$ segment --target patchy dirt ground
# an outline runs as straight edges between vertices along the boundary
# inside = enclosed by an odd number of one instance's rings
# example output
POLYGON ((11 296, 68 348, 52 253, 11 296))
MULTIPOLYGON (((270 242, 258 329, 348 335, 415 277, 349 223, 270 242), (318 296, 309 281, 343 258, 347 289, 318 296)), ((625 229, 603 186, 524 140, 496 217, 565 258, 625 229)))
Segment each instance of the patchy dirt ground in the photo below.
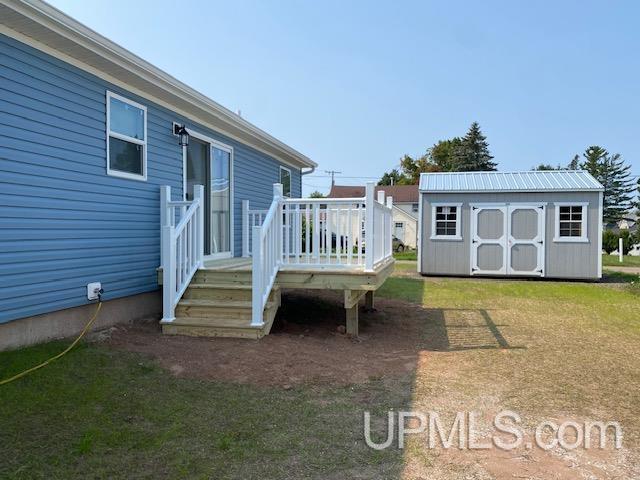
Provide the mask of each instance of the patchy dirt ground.
MULTIPOLYGON (((360 312, 360 338, 354 339, 338 331, 344 320, 341 292, 311 291, 286 292, 271 335, 257 341, 239 339, 175 337, 162 335, 156 324, 115 328, 105 341, 114 348, 149 354, 174 375, 289 389, 296 386, 366 384, 367 380, 410 378, 411 409, 423 412, 440 412, 445 419, 459 411, 479 413, 483 426, 479 441, 487 441, 493 416, 504 409, 519 411, 526 418, 525 431, 529 441, 535 424, 543 420, 594 420, 620 418, 628 427, 635 423, 626 415, 634 398, 611 400, 618 381, 579 393, 583 384, 610 371, 612 346, 629 352, 626 358, 633 359, 638 346, 631 339, 606 331, 598 332, 600 345, 596 359, 587 353, 596 331, 582 331, 581 322, 586 325, 592 317, 590 310, 564 312, 556 309, 553 323, 539 312, 553 310, 553 302, 541 306, 527 295, 527 288, 552 288, 549 284, 482 280, 467 283, 468 297, 457 297, 457 288, 451 288, 452 297, 438 296, 450 291, 441 278, 421 278, 406 268, 394 276, 420 279, 431 288, 431 308, 402 300, 376 298, 376 312, 360 312), (498 308, 494 299, 483 300, 487 290, 504 289, 498 308), (591 411, 591 415, 578 414, 579 410, 591 411), (581 408, 567 415, 572 406, 581 408)), ((640 469, 635 448, 611 449, 545 450, 523 447, 510 451, 496 449, 426 449, 417 435, 408 441, 404 454, 402 480, 475 479, 640 479, 640 469)), ((635 385, 627 370, 615 373, 635 385)), ((578 288, 591 292, 592 285, 579 283, 578 288)), ((569 283, 558 283, 554 288, 572 288, 569 283)), ((610 285, 593 286, 611 291, 610 285)))
POLYGON ((360 312, 360 335, 357 340, 338 331, 338 327, 345 324, 341 292, 321 291, 306 291, 286 292, 270 335, 258 341, 226 338, 198 338, 162 335, 157 324, 149 324, 114 328, 108 343, 113 347, 152 355, 165 367, 176 375, 185 375, 203 378, 264 385, 290 386, 305 383, 335 384, 339 385, 365 382, 369 379, 408 373, 415 369, 421 340, 421 323, 429 323, 431 313, 417 305, 395 300, 375 300, 379 308, 373 312, 360 312))

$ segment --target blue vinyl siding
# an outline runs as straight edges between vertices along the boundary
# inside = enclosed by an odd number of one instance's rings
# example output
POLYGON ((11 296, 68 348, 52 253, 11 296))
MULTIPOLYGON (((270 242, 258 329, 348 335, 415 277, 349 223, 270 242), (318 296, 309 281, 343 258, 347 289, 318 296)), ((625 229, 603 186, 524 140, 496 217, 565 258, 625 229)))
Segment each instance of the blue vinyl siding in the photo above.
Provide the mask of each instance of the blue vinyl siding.
MULTIPOLYGON (((87 282, 102 281, 106 300, 151 291, 158 288, 155 271, 159 263, 159 185, 171 185, 176 199, 182 195, 182 152, 171 132, 172 121, 177 121, 234 148, 234 253, 241 255, 241 200, 248 199, 255 208, 268 206, 272 197, 272 184, 279 180, 279 162, 245 145, 184 119, 168 110, 110 84, 101 79, 6 36, 0 34, 0 323, 19 318, 85 304, 87 282), (147 182, 117 178, 106 174, 106 93, 107 89, 147 106, 147 177, 147 182)), ((299 169, 292 168, 292 196, 301 196, 301 178, 299 169)))

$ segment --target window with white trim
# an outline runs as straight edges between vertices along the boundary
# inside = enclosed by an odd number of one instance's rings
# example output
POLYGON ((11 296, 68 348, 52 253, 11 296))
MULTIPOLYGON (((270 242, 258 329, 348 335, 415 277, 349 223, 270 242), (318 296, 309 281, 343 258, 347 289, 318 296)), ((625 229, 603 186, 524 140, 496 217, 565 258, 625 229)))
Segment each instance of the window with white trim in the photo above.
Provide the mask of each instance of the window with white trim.
POLYGON ((460 240, 461 238, 460 224, 461 204, 432 204, 432 239, 451 239, 460 240))
POLYGON ((107 173, 110 175, 139 180, 146 180, 147 116, 146 107, 112 92, 107 92, 107 173))
POLYGON ((556 209, 555 236, 554 240, 558 242, 567 241, 565 242, 579 241, 583 242, 588 241, 587 234, 587 208, 588 204, 584 203, 556 203, 555 206, 556 209))
POLYGON ((285 167, 280 166, 280 182, 282 185, 283 190, 283 194, 286 198, 291 196, 291 170, 285 167))
POLYGON ((417 203, 413 203, 412 206, 412 212, 414 212, 414 213, 419 211, 419 204, 417 203))

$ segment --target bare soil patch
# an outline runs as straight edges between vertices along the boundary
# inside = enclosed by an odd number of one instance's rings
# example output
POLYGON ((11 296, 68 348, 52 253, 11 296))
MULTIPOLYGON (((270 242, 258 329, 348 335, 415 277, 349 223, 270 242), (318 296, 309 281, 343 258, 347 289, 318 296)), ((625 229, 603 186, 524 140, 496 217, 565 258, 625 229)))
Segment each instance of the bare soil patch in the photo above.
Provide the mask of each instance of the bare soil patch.
POLYGON ((425 323, 429 323, 434 313, 417 305, 397 300, 376 299, 376 311, 360 313, 360 336, 356 339, 339 332, 337 328, 345 323, 342 292, 298 290, 284 293, 282 304, 270 334, 259 341, 227 338, 201 338, 162 335, 157 324, 135 325, 113 329, 108 344, 116 348, 152 355, 164 367, 176 375, 236 382, 287 387, 305 383, 341 385, 365 382, 370 379, 407 374, 415 370, 425 323))

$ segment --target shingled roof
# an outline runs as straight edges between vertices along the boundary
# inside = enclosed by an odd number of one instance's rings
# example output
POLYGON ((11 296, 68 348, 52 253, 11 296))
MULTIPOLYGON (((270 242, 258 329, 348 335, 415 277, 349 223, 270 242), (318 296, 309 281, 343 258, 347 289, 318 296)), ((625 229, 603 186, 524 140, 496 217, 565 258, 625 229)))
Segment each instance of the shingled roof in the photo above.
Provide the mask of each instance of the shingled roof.
MULTIPOLYGON (((384 191, 386 196, 391 196, 394 203, 418 203, 419 196, 418 185, 396 185, 392 186, 376 186, 375 189, 376 195, 378 191, 384 191)), ((365 186, 333 185, 327 197, 330 198, 360 198, 365 196, 365 186)))

